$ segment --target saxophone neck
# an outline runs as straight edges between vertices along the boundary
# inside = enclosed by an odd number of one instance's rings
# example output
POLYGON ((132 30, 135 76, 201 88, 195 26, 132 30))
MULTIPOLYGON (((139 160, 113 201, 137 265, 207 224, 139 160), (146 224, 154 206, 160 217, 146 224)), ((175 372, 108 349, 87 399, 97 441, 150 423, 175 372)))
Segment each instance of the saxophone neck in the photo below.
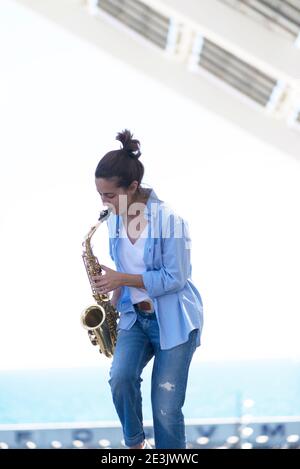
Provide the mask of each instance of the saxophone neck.
POLYGON ((104 221, 109 217, 113 209, 109 208, 101 211, 100 214, 98 221, 95 225, 91 227, 91 228, 85 237, 83 242, 83 246, 91 248, 90 243, 92 237, 100 225, 104 221))

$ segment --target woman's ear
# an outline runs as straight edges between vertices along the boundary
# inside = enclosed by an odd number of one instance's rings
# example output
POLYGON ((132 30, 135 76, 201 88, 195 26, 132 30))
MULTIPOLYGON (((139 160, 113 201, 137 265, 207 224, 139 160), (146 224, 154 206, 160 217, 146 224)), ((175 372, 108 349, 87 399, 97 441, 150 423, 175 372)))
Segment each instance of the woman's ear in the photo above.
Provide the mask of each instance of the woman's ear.
POLYGON ((129 188, 133 195, 135 193, 137 189, 139 184, 138 181, 135 180, 130 184, 129 188))

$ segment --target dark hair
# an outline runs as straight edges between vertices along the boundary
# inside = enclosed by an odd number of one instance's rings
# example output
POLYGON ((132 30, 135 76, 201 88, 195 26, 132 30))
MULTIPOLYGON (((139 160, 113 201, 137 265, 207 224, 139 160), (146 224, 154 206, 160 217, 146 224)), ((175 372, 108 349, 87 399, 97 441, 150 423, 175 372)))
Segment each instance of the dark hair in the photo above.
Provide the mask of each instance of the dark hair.
POLYGON ((122 147, 117 150, 110 151, 104 155, 98 164, 95 173, 95 177, 107 179, 112 178, 117 178, 117 187, 123 187, 128 188, 134 180, 138 181, 139 187, 144 174, 144 166, 139 160, 141 153, 139 140, 133 139, 133 135, 127 128, 117 134, 116 139, 122 143, 122 147))

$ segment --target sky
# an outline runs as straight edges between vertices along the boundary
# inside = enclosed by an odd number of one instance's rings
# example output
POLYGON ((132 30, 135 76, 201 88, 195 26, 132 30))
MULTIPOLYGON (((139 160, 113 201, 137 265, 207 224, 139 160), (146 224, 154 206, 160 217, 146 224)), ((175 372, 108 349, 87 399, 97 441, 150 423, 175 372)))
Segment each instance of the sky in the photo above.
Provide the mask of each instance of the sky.
MULTIPOLYGON (((94 184, 94 170, 101 157, 108 151, 119 148, 116 133, 128 127, 140 141, 145 172, 144 182, 188 221, 192 240, 192 270, 193 280, 203 299, 204 321, 202 344, 195 354, 194 361, 273 358, 300 359, 299 335, 300 323, 299 269, 300 263, 299 238, 300 162, 258 139, 102 51, 10 0, 0 2, 0 155, 0 192, 1 202, 0 223, 1 251, 0 340, 0 369, 88 366, 106 362, 91 345, 79 320, 81 312, 94 301, 81 257, 83 237, 97 218, 102 206, 94 184)), ((109 257, 107 232, 105 226, 94 238, 94 250, 101 263, 114 267, 109 257)))

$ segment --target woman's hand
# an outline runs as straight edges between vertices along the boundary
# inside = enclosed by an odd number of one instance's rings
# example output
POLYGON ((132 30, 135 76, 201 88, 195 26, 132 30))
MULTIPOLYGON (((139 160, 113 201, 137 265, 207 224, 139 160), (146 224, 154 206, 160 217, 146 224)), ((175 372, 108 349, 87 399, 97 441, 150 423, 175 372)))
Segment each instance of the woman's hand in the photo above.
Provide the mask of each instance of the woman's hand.
POLYGON ((101 294, 106 294, 111 291, 115 290, 123 285, 123 274, 120 272, 114 270, 101 264, 101 270, 105 271, 105 275, 98 275, 92 276, 93 285, 97 292, 101 294))

